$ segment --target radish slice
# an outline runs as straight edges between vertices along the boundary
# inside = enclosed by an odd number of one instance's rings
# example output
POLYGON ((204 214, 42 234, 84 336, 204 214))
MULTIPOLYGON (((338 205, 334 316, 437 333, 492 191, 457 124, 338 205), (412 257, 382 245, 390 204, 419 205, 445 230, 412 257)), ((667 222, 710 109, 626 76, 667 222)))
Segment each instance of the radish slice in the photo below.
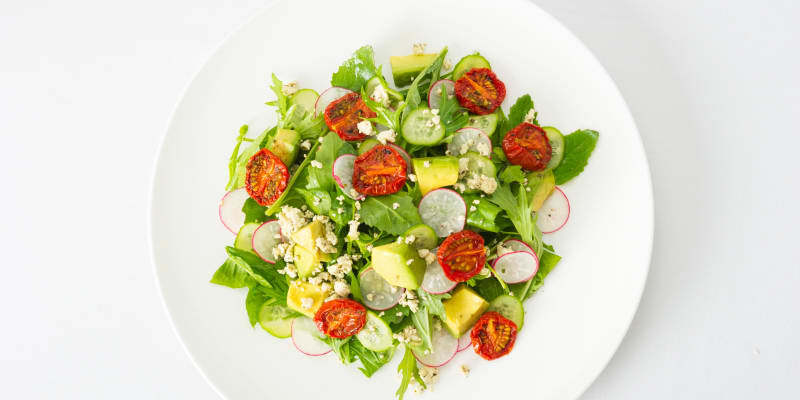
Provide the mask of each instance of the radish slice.
POLYGON ((455 82, 451 80, 447 79, 442 79, 437 81, 430 87, 428 95, 428 102, 429 108, 434 109, 439 108, 441 101, 441 90, 443 87, 446 91, 449 97, 453 96, 455 91, 455 82))
POLYGON ((244 203, 249 197, 249 195, 244 187, 229 192, 224 195, 220 202, 219 209, 219 216, 221 221, 226 228, 234 234, 238 234, 239 231, 244 224, 245 214, 242 210, 244 203))
POLYGON ((453 137, 447 148, 451 155, 459 156, 471 151, 478 153, 485 157, 490 157, 492 150, 492 146, 491 141, 486 133, 477 128, 471 127, 466 127, 458 130, 453 137))
POLYGON ((450 189, 440 188, 431 191, 422 198, 419 205, 419 211, 422 221, 433 229, 439 237, 446 237, 455 232, 458 232, 464 229, 467 208, 464 200, 458 193, 450 189))
POLYGON ((503 255, 497 258, 493 263, 493 267, 498 276, 505 282, 510 284, 528 281, 533 278, 538 270, 539 264, 538 258, 532 252, 524 251, 515 251, 503 255))
POLYGON ((407 165, 407 173, 410 173, 409 174, 413 172, 413 168, 410 155, 402 148, 401 147, 394 144, 390 144, 387 146, 391 147, 400 153, 401 156, 405 161, 407 165))
MULTIPOLYGON (((434 262, 428 265, 421 285, 422 289, 431 294, 441 294, 446 293, 453 289, 458 284, 446 277, 443 270, 438 261, 434 259, 434 262)), ((429 250, 436 255, 438 248, 437 249, 429 250)))
POLYGON ((450 335, 441 325, 437 319, 433 324, 431 336, 433 351, 428 352, 412 347, 412 351, 419 362, 430 367, 439 367, 444 365, 452 359, 458 351, 459 345, 459 340, 450 335))
POLYGON ((274 264, 275 262, 273 252, 273 248, 282 241, 280 226, 277 220, 271 220, 262 224, 254 231, 251 244, 254 252, 266 262, 274 264))
POLYGON ((314 107, 315 111, 315 115, 323 114, 328 105, 334 101, 350 93, 354 92, 346 88, 338 87, 334 86, 322 92, 319 96, 316 102, 314 107))
POLYGON ((346 154, 337 158, 334 162, 332 170, 333 177, 346 196, 358 200, 363 199, 364 196, 356 192, 353 185, 354 163, 357 157, 357 156, 350 154, 346 154))
POLYGON ((564 193, 560 188, 556 187, 549 197, 546 199, 537 213, 537 227, 545 234, 553 233, 561 229, 567 223, 570 213, 570 204, 568 199, 564 193))
POLYGON ((501 251, 498 247, 498 257, 511 252, 523 251, 533 253, 535 254, 531 246, 522 241, 518 239, 509 239, 501 243, 503 250, 501 251))
POLYGON ((298 317, 293 320, 291 329, 292 333, 292 341, 295 347, 301 352, 307 355, 314 356, 321 356, 332 351, 322 340, 324 336, 318 329, 312 320, 307 317, 298 317))
POLYGON ((363 303, 371 309, 380 311, 388 309, 397 304, 404 293, 406 289, 392 286, 372 268, 368 268, 359 274, 359 283, 362 295, 363 303))
POLYGON ((471 329, 470 329, 461 336, 458 341, 458 352, 460 352, 467 349, 471 347, 471 329))

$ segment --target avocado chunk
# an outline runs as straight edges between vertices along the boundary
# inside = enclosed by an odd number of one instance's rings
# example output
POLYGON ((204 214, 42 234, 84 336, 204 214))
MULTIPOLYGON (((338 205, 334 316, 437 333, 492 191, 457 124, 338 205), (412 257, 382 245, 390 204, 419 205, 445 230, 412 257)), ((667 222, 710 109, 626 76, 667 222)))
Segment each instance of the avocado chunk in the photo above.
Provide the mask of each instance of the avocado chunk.
POLYGON ((416 289, 421 285, 426 268, 426 264, 419 256, 416 250, 408 244, 394 242, 385 245, 374 247, 371 254, 373 267, 377 273, 392 285, 402 287, 409 289, 416 289))
POLYGON ((528 182, 528 187, 530 187, 531 198, 530 203, 533 211, 538 211, 549 196, 553 191, 555 187, 555 180, 552 171, 544 171, 542 172, 532 172, 527 176, 528 182))
POLYGON ((273 137, 269 141, 266 147, 288 167, 293 164, 298 154, 299 148, 300 136, 295 130, 282 129, 278 129, 273 137))
POLYGON ((310 283, 297 280, 292 282, 289 286, 287 294, 287 306, 296 311, 312 318, 328 296, 329 294, 319 286, 310 283))
POLYGON ((331 256, 321 251, 316 245, 316 239, 324 237, 324 225, 318 221, 314 221, 305 226, 292 234, 292 239, 295 243, 293 250, 295 261, 299 276, 303 278, 310 276, 317 267, 321 261, 331 261, 331 256))
POLYGON ((437 58, 439 54, 422 54, 418 55, 398 56, 390 56, 390 62, 394 82, 396 87, 403 87, 411 84, 418 74, 421 72, 437 58))
POLYGON ((474 291, 466 285, 461 285, 452 293, 451 298, 447 299, 442 302, 445 309, 446 317, 444 324, 449 333, 458 339, 475 324, 481 315, 485 312, 489 305, 485 300, 474 291))
POLYGON ((450 156, 444 156, 440 157, 414 158, 412 162, 416 174, 418 185, 423 196, 430 191, 437 188, 453 185, 458 181, 459 173, 459 167, 458 158, 450 156))
POLYGON ((312 275, 314 270, 319 266, 321 260, 319 256, 320 252, 316 249, 312 251, 302 246, 296 245, 293 248, 293 256, 299 277, 306 278, 312 275))
POLYGON ((316 249, 316 239, 319 238, 324 237, 324 225, 319 221, 313 221, 296 231, 291 235, 291 239, 298 245, 308 250, 312 250, 316 249))

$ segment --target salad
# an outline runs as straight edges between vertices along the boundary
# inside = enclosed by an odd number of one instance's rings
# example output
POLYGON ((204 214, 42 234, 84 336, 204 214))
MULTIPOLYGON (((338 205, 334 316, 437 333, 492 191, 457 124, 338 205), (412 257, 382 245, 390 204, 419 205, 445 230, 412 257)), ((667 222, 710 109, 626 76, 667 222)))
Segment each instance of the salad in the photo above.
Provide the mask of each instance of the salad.
POLYGON ((507 92, 501 76, 479 52, 465 56, 451 68, 447 48, 429 55, 419 43, 410 55, 390 57, 393 86, 387 82, 370 46, 361 47, 332 74, 330 88, 320 92, 271 77, 275 99, 267 103, 278 111, 277 125, 249 137, 246 124, 240 130, 230 159, 228 188, 218 208, 222 222, 236 237, 226 249, 227 257, 210 282, 247 291, 245 306, 251 326, 258 324, 273 337, 288 338, 299 351, 313 357, 334 352, 343 364, 360 363, 359 370, 369 378, 399 352, 401 383, 396 393, 401 400, 410 384, 423 391, 438 378, 438 368, 450 362, 459 351, 470 349, 488 361, 511 354, 524 323, 524 303, 538 290, 560 259, 554 248, 543 241, 543 235, 560 230, 569 219, 569 201, 559 186, 582 173, 598 139, 596 130, 580 130, 564 135, 554 127, 542 126, 530 95, 518 97, 506 115, 502 107, 507 92))

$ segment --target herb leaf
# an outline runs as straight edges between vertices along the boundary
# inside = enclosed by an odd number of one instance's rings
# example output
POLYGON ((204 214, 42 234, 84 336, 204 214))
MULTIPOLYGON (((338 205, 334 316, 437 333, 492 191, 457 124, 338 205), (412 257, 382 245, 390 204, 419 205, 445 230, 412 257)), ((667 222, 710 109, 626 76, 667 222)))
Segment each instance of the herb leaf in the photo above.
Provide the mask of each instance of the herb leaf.
POLYGON ((354 91, 359 92, 368 80, 377 74, 377 70, 374 60, 374 52, 372 46, 363 46, 354 52, 351 58, 345 61, 332 76, 330 85, 343 87, 354 91))
POLYGON ((556 184, 560 185, 567 182, 581 173, 584 169, 596 145, 599 135, 598 131, 588 130, 579 130, 564 136, 564 156, 560 164, 553 171, 556 184))
MULTIPOLYGON (((532 100, 530 95, 526 94, 518 98, 515 103, 510 109, 509 114, 501 126, 498 126, 497 136, 501 138, 505 136, 506 133, 524 121, 525 117, 530 110, 534 108, 534 103, 532 100)), ((537 121, 533 122, 538 125, 537 121)))
POLYGON ((500 173, 499 178, 504 182, 509 183, 516 182, 521 183, 525 181, 526 175, 522 170, 521 166, 517 165, 508 166, 500 173))
MULTIPOLYGON (((439 116, 447 134, 462 128, 469 122, 469 116, 466 110, 462 108, 454 95, 452 96, 448 95, 446 90, 443 90, 441 94, 440 93, 441 99, 439 106, 439 116)), ((432 93, 433 96, 440 95, 436 93, 432 93)))
POLYGON ((439 54, 439 56, 426 68, 417 76, 411 84, 406 95, 406 100, 407 106, 403 112, 403 120, 412 111, 419 107, 422 100, 419 92, 425 88, 420 86, 423 79, 425 77, 429 74, 437 77, 442 67, 443 62, 448 50, 446 46, 439 54))
POLYGON ((246 309, 251 326, 254 327, 259 320, 259 313, 262 306, 271 298, 268 292, 263 290, 262 286, 257 285, 250 288, 245 300, 246 309))
POLYGON ((416 359, 411 351, 410 347, 406 346, 403 358, 398 366, 397 370, 401 375, 401 382, 400 386, 396 392, 396 396, 398 396, 399 400, 402 400, 410 382, 412 377, 424 387, 426 386, 419 375, 419 371, 416 359))
POLYGON ((266 219, 266 215, 265 213, 267 208, 258 204, 256 201, 251 198, 247 198, 241 210, 245 213, 245 223, 255 223, 264 222, 266 219))
POLYGON ((437 316, 442 320, 446 320, 446 313, 442 301, 444 299, 450 298, 452 296, 448 293, 436 295, 427 293, 423 290, 418 290, 418 295, 421 301, 421 305, 422 305, 433 315, 437 316))
POLYGON ((419 336, 422 340, 422 343, 420 347, 421 350, 426 350, 433 351, 431 335, 432 331, 431 327, 432 323, 430 314, 428 308, 421 304, 419 310, 411 314, 411 320, 415 327, 419 336))
POLYGON ((409 194, 404 191, 389 195, 376 197, 371 196, 364 200, 361 207, 361 218, 365 224, 389 233, 395 235, 402 235, 409 227, 422 223, 418 210, 414 205, 409 194), (393 207, 396 203, 397 208, 393 207))
POLYGON ((377 352, 367 349, 357 340, 351 340, 349 344, 350 349, 350 354, 361 362, 362 366, 359 370, 366 376, 370 377, 379 369, 390 361, 394 354, 394 346, 385 352, 377 352))
POLYGON ((240 267, 229 259, 227 259, 218 269, 214 274, 210 282, 216 284, 233 288, 251 287, 256 284, 248 271, 240 267))

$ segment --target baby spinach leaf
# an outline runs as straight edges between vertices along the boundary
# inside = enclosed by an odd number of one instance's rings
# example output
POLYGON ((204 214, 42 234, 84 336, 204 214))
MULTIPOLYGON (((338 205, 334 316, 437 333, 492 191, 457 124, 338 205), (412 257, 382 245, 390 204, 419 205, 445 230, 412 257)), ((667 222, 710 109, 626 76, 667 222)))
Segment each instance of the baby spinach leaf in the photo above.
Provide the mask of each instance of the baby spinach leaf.
POLYGON ((395 235, 402 235, 409 227, 422 223, 417 209, 414 205, 409 194, 404 191, 389 195, 375 197, 371 196, 364 200, 362 204, 360 213, 361 219, 365 224, 395 235))
POLYGON ((599 135, 597 131, 585 129, 579 130, 564 136, 564 156, 560 164, 553 171, 557 185, 564 184, 578 175, 583 171, 596 145, 599 135))
POLYGON ((256 284, 254 280, 246 269, 240 267, 228 258, 218 269, 214 274, 209 282, 216 284, 233 288, 251 287, 256 284))

